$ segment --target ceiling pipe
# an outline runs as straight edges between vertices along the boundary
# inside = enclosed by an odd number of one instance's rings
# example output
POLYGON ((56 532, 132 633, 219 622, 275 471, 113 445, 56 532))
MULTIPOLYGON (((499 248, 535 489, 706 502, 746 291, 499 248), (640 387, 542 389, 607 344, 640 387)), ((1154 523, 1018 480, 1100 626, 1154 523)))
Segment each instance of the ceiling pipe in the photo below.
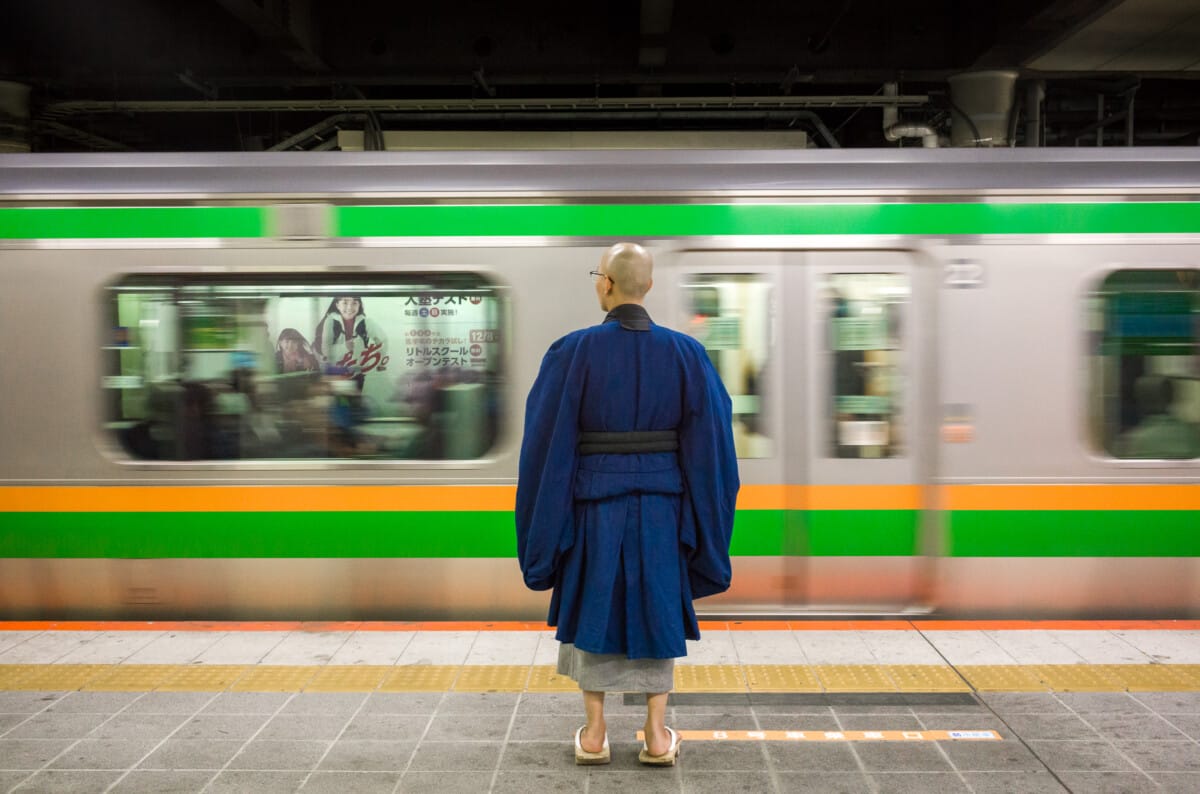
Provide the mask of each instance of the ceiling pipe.
POLYGON ((675 110, 786 111, 816 107, 844 107, 925 106, 930 101, 927 94, 890 97, 875 95, 749 96, 587 98, 561 99, 448 99, 441 100, 361 99, 279 100, 222 100, 208 101, 188 100, 66 101, 46 105, 41 115, 51 118, 80 114, 100 114, 198 112, 425 112, 456 112, 466 115, 489 111, 498 112, 513 111, 529 113, 562 110, 591 111, 675 110))
POLYGON ((1043 145, 1044 135, 1042 120, 1046 86, 1044 80, 1033 80, 1026 86, 1025 101, 1025 146, 1030 147, 1035 147, 1043 145))
MULTIPOLYGON (((899 122, 899 108, 894 104, 883 106, 883 126, 885 138, 890 142, 895 142, 905 138, 921 138, 923 148, 939 148, 939 137, 937 131, 929 125, 899 122)), ((884 97, 893 98, 898 96, 898 84, 894 82, 886 82, 883 88, 884 97)))

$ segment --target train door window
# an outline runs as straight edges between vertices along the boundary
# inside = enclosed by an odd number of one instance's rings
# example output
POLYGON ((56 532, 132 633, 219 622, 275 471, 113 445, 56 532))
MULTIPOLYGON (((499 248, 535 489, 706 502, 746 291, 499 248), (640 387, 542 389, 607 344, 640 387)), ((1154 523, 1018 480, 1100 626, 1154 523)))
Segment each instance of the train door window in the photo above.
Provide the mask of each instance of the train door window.
POLYGON ((1096 447, 1119 459, 1191 459, 1200 457, 1200 270, 1129 269, 1112 272, 1088 299, 1090 342, 1090 431, 1096 447))
POLYGON ((499 435, 501 384, 506 368, 504 292, 475 274, 404 274, 383 277, 234 279, 191 277, 132 277, 110 289, 108 338, 102 347, 106 357, 107 428, 130 457, 147 460, 300 460, 304 459, 467 460, 483 457, 499 435))
POLYGON ((765 277, 753 274, 710 274, 690 274, 683 285, 690 333, 704 345, 732 400, 735 447, 739 458, 767 458, 773 455, 772 434, 768 426, 765 399, 768 393, 767 380, 771 375, 767 364, 771 359, 771 284, 765 277))
POLYGON ((903 385, 900 365, 902 318, 910 293, 908 276, 894 273, 843 273, 824 276, 823 285, 831 391, 828 397, 829 434, 828 455, 837 458, 889 458, 901 456, 904 448, 903 385))

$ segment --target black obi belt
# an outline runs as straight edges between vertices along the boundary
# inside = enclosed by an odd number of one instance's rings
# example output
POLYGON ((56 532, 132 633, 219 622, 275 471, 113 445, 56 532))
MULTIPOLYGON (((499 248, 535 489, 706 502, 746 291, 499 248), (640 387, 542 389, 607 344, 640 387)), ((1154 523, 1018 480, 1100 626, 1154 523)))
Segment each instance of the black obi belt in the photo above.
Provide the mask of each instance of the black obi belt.
POLYGON ((580 455, 605 454, 631 454, 665 452, 672 452, 679 449, 678 431, 674 430, 651 431, 601 432, 581 431, 579 435, 579 451, 580 455))

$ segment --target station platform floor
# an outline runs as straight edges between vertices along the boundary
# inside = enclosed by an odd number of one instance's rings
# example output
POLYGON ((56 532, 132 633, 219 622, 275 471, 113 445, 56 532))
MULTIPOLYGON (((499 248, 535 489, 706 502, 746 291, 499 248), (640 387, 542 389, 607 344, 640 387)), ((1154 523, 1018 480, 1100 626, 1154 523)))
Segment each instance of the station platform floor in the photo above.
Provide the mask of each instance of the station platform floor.
POLYGON ((654 769, 637 763, 645 701, 638 696, 610 694, 606 701, 613 763, 593 768, 574 765, 572 735, 584 719, 577 687, 553 673, 558 647, 546 625, 525 623, 0 623, 0 792, 267 792, 271 791, 404 792, 793 792, 921 792, 1200 791, 1200 621, 810 621, 702 623, 703 636, 677 664, 667 721, 684 736, 678 766, 654 769))

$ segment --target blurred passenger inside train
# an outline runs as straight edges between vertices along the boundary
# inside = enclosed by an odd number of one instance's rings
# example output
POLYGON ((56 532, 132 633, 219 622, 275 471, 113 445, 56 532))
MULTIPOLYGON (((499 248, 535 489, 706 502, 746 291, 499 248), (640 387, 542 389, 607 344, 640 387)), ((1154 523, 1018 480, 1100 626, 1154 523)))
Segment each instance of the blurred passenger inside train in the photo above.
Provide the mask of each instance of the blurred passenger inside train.
POLYGON ((308 341, 300 332, 293 328, 285 328, 278 336, 275 349, 276 371, 281 374, 297 372, 320 372, 320 363, 308 341))
POLYGON ((605 692, 637 692, 646 694, 645 741, 638 760, 649 765, 674 765, 679 746, 679 735, 665 724, 666 703, 673 684, 674 660, 687 654, 686 641, 700 636, 692 600, 727 590, 731 579, 729 548, 739 478, 733 438, 731 401, 704 347, 690 336, 655 325, 641 303, 652 284, 652 258, 642 247, 624 242, 609 249, 592 275, 605 322, 570 334, 551 344, 527 400, 525 430, 520 457, 516 511, 518 555, 526 585, 535 590, 553 589, 548 618, 560 643, 557 673, 575 679, 583 692, 586 723, 574 735, 577 764, 604 764, 611 760, 604 713, 605 692))
POLYGON ((1134 390, 1137 407, 1142 419, 1138 425, 1124 434, 1118 444, 1117 457, 1141 459, 1188 459, 1200 457, 1200 432, 1195 425, 1177 417, 1173 411, 1175 400, 1175 386, 1172 378, 1158 375, 1143 375, 1136 381, 1134 390))

